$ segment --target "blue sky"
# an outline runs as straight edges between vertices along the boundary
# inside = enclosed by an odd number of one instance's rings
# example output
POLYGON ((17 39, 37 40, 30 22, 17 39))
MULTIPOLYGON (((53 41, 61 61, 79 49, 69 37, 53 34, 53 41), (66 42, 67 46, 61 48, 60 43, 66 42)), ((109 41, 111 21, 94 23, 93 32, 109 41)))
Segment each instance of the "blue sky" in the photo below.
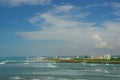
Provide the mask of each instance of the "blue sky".
POLYGON ((120 29, 120 1, 118 0, 0 0, 0 56, 53 56, 60 55, 58 56, 81 55, 85 55, 90 54, 101 55, 109 53, 110 54, 116 55, 120 54, 120 29))

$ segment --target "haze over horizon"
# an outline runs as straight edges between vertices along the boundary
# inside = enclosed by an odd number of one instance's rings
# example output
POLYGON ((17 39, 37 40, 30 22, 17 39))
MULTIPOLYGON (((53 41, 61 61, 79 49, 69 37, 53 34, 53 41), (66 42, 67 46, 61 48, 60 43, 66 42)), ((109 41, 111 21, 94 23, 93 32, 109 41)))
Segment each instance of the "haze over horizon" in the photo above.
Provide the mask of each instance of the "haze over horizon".
POLYGON ((82 55, 92 54, 101 55, 109 53, 110 54, 115 55, 119 55, 120 53, 120 0, 0 0, 0 56, 53 56, 57 56, 55 55, 61 56, 82 55))

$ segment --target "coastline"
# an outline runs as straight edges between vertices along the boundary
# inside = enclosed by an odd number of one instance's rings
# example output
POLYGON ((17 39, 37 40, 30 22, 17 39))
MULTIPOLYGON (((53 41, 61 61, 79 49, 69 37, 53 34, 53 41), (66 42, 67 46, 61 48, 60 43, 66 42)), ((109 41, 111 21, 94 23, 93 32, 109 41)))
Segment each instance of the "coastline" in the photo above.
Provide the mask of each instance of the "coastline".
POLYGON ((58 63, 92 63, 105 64, 120 64, 120 60, 114 61, 116 60, 93 60, 89 59, 91 60, 84 59, 82 60, 48 60, 50 61, 58 63))

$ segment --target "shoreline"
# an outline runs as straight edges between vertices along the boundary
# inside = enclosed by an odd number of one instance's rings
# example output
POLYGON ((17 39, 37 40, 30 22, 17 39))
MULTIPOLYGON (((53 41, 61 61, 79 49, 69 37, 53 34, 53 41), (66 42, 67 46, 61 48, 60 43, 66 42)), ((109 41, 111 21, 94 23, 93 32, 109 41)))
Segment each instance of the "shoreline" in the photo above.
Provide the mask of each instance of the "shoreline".
POLYGON ((91 60, 85 60, 87 59, 83 60, 85 59, 81 60, 48 60, 48 62, 53 61, 51 62, 62 63, 92 63, 105 64, 120 64, 120 60, 115 61, 113 60, 93 60, 89 59, 91 60))

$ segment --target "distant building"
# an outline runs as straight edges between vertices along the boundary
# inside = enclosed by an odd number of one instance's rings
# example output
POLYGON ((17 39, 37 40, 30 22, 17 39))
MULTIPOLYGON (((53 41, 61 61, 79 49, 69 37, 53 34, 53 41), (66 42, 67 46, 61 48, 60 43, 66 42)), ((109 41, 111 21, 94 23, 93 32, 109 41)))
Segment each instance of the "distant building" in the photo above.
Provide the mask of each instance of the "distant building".
POLYGON ((46 61, 47 57, 37 57, 35 60, 35 61, 40 62, 46 61))
POLYGON ((58 59, 65 60, 70 60, 72 58, 60 58, 58 59))
POLYGON ((111 59, 111 55, 109 54, 107 54, 103 56, 103 59, 109 59, 107 60, 111 59))
POLYGON ((96 59, 103 59, 103 56, 96 56, 95 60, 96 59))
POLYGON ((79 57, 81 56, 77 55, 73 58, 81 58, 79 57))
POLYGON ((93 53, 91 56, 90 54, 90 59, 95 59, 95 57, 93 53))
POLYGON ((58 58, 58 56, 55 56, 55 58, 58 58))

